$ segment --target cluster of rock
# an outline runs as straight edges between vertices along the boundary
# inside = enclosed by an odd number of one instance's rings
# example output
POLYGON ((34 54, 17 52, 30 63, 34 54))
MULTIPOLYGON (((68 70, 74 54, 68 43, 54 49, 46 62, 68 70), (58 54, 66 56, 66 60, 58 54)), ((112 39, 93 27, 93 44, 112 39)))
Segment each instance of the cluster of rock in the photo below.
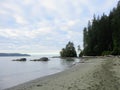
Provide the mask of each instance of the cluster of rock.
POLYGON ((50 60, 46 57, 41 57, 43 58, 37 59, 29 60, 32 61, 48 61, 50 60))
MULTIPOLYGON (((29 60, 32 61, 48 61, 50 60, 46 57, 41 57, 43 58, 37 59, 29 60)), ((27 61, 27 59, 25 58, 21 58, 19 59, 15 59, 11 61, 27 61)))
POLYGON ((27 61, 27 59, 25 58, 21 58, 19 59, 15 59, 11 61, 27 61))

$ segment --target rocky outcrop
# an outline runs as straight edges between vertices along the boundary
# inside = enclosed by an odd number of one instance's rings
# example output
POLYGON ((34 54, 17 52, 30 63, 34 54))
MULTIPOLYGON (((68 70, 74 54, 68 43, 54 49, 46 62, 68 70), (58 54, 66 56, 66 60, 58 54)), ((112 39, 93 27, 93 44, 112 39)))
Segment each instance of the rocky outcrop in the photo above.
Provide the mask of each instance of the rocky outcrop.
POLYGON ((28 59, 24 58, 19 58, 21 59, 15 59, 11 61, 26 61, 28 59))
POLYGON ((32 61, 48 61, 50 60, 46 57, 41 57, 43 58, 37 59, 29 60, 32 61))

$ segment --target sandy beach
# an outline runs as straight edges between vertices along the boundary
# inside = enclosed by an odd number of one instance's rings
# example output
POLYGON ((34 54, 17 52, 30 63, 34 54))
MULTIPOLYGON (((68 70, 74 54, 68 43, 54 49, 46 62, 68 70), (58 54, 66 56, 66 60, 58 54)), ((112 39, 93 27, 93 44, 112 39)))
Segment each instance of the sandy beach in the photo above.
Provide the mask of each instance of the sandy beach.
POLYGON ((51 75, 41 78, 36 79, 14 87, 6 89, 7 90, 120 90, 120 58, 118 57, 97 57, 95 58, 84 58, 84 62, 79 63, 76 65, 67 70, 64 71, 53 75, 51 75))

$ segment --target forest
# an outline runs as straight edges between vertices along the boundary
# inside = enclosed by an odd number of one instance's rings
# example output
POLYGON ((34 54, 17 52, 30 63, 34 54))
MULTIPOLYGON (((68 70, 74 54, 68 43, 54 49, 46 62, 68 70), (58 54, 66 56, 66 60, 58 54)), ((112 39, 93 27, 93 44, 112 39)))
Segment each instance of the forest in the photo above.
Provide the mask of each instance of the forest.
POLYGON ((92 20, 93 21, 88 21, 88 23, 87 27, 84 28, 83 33, 83 41, 84 45, 83 43, 84 50, 83 48, 82 54, 86 56, 93 56, 110 55, 120 55, 120 2, 119 0, 117 6, 110 11, 109 15, 107 15, 103 13, 103 15, 101 16, 97 16, 96 18, 95 14, 92 20))
MULTIPOLYGON (((120 55, 120 2, 119 0, 117 6, 110 11, 109 15, 107 15, 103 13, 103 15, 102 16, 98 16, 94 15, 92 20, 90 21, 88 21, 88 25, 83 29, 83 49, 80 53, 79 55, 80 57, 84 55, 85 56, 96 56, 113 55, 120 55)), ((63 57, 75 57, 77 56, 76 53, 74 45, 72 42, 69 42, 66 46, 66 47, 61 50, 60 55, 63 57)))

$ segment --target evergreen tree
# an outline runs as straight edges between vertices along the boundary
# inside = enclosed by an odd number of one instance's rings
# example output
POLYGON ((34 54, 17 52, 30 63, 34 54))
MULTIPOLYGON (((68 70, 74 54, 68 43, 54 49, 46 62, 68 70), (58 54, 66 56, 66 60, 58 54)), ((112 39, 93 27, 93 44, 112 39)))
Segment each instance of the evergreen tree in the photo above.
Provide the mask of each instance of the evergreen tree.
POLYGON ((61 57, 77 57, 77 54, 73 43, 72 42, 68 42, 68 43, 65 48, 62 49, 60 53, 61 57))
POLYGON ((83 38, 84 46, 83 44, 84 48, 83 53, 85 55, 91 56, 90 55, 94 56, 98 55, 111 54, 116 55, 120 55, 120 1, 119 1, 116 8, 113 8, 113 9, 108 16, 104 14, 100 17, 96 18, 95 14, 91 23, 89 20, 88 25, 86 28, 85 27, 83 32, 84 36, 83 38))

